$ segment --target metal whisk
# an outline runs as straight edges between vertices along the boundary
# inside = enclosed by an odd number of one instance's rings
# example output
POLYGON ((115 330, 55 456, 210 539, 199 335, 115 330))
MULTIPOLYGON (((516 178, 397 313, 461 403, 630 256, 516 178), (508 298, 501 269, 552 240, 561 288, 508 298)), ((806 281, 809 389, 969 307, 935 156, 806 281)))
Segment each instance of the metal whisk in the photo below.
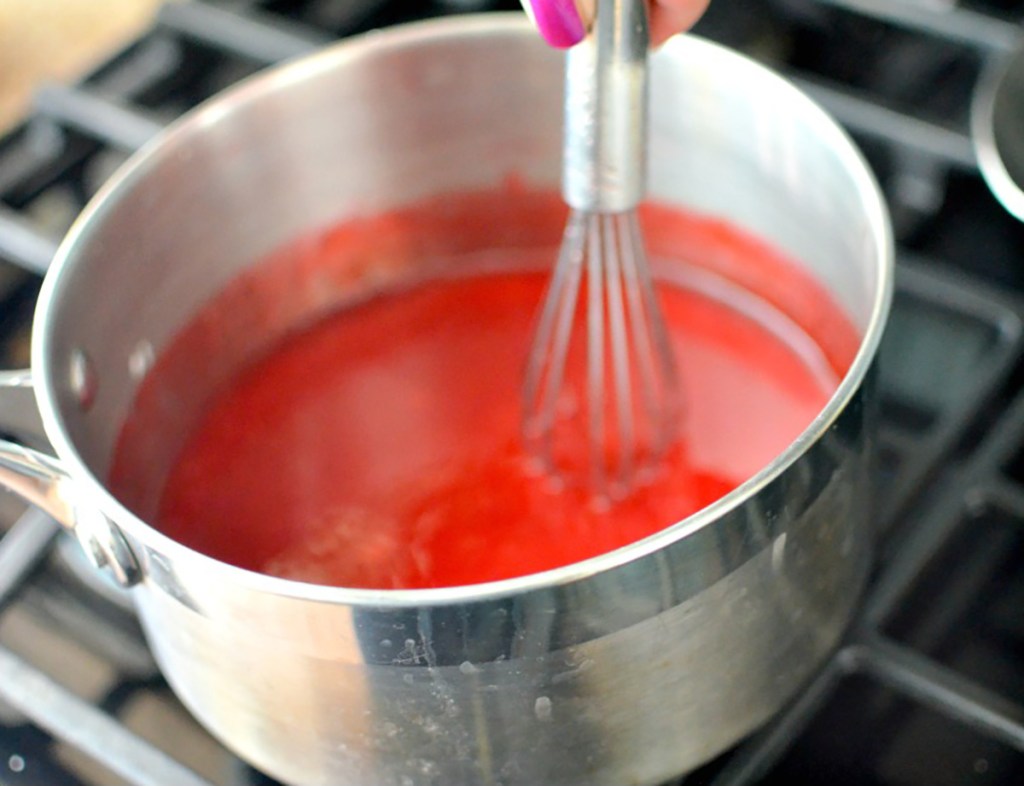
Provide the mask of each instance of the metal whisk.
POLYGON ((674 439, 678 382, 665 324, 656 295, 635 210, 645 194, 647 125, 647 58, 649 39, 646 0, 597 0, 593 26, 587 38, 568 52, 566 74, 563 194, 571 212, 536 330, 525 379, 523 432, 527 451, 545 473, 567 484, 586 484, 596 499, 607 500, 622 496, 648 478, 674 439), (586 443, 585 460, 575 459, 581 439, 586 443))

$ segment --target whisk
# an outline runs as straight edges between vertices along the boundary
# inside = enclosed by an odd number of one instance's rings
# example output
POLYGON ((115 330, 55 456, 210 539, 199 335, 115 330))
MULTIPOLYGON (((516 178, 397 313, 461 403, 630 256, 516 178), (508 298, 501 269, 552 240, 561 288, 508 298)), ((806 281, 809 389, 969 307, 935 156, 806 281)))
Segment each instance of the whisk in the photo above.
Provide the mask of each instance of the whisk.
POLYGON ((586 486, 596 500, 620 498, 649 478, 675 438, 679 382, 665 324, 654 288, 636 210, 646 190, 648 20, 645 0, 596 0, 596 11, 589 35, 567 53, 562 191, 571 212, 539 318, 525 374, 523 432, 527 453, 543 472, 562 483, 586 486), (581 442, 586 446, 584 459, 577 459, 581 442))

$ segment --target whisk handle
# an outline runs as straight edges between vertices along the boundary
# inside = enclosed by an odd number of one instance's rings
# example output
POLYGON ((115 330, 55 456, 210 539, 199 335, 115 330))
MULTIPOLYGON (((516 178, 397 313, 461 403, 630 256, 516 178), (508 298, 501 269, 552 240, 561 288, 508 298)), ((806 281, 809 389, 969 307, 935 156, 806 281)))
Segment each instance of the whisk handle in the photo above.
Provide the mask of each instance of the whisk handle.
POLYGON ((563 166, 563 194, 570 207, 591 212, 619 212, 636 208, 646 191, 648 94, 647 64, 649 41, 647 0, 596 0, 595 20, 588 36, 567 53, 563 166))

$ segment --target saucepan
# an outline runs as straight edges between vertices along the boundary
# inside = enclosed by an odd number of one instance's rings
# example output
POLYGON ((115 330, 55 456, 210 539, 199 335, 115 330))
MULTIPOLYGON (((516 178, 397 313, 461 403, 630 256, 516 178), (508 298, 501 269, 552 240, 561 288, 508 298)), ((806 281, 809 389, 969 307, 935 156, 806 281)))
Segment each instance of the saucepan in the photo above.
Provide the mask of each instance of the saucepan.
MULTIPOLYGON (((562 55, 548 48, 519 15, 486 15, 420 23, 354 39, 255 77, 192 112, 141 151, 105 186, 67 235, 44 282, 34 323, 31 382, 53 456, 5 442, 0 481, 61 521, 82 543, 89 558, 130 590, 152 651, 173 690, 204 725, 247 761, 276 778, 300 786, 397 786, 654 784, 691 769, 739 741, 791 699, 834 648, 851 616, 868 570, 874 362, 892 294, 893 252, 887 212, 875 182, 854 145, 828 116, 786 81, 748 59, 696 37, 678 37, 654 55, 650 189, 656 200, 725 219, 784 250, 834 297, 860 335, 859 352, 834 395, 802 435, 755 476, 709 507, 636 544, 560 569, 488 584, 412 591, 345 589, 287 581, 224 564, 175 542, 125 507, 104 485, 119 431, 152 360, 198 309, 240 272, 288 241, 354 214, 372 213, 444 193, 497 187, 512 173, 524 183, 556 189, 559 177, 562 55)), ((7 393, 24 397, 29 376, 19 375, 7 393)), ((211 384, 206 362, 193 386, 211 384)))

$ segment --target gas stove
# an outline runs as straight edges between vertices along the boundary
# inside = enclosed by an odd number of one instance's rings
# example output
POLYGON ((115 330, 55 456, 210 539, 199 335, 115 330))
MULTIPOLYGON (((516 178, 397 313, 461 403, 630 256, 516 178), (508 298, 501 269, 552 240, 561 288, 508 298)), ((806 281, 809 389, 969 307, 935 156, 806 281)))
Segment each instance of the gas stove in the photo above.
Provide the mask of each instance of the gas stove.
MULTIPOLYGON (((836 116, 860 144, 887 193, 899 242, 898 292, 881 359, 883 424, 875 510, 877 557, 872 587, 844 644, 812 683, 770 725, 678 784, 701 785, 857 783, 895 786, 1022 782, 1024 772, 1024 485, 1024 229, 999 206, 980 179, 967 127, 971 97, 985 60, 1017 45, 1024 4, 1002 0, 716 0, 696 31, 750 54, 783 72, 836 116)), ((151 31, 74 86, 49 86, 37 93, 30 116, 0 141, 0 358, 6 368, 26 367, 32 306, 57 242, 94 192, 128 155, 186 109, 264 66, 305 53, 338 37, 416 18, 519 7, 514 3, 483 0, 223 0, 168 4, 151 31)), ((90 572, 54 522, 4 496, 0 509, 0 784, 119 784, 187 786, 273 783, 235 758, 196 724, 159 675, 126 597, 90 572)))

